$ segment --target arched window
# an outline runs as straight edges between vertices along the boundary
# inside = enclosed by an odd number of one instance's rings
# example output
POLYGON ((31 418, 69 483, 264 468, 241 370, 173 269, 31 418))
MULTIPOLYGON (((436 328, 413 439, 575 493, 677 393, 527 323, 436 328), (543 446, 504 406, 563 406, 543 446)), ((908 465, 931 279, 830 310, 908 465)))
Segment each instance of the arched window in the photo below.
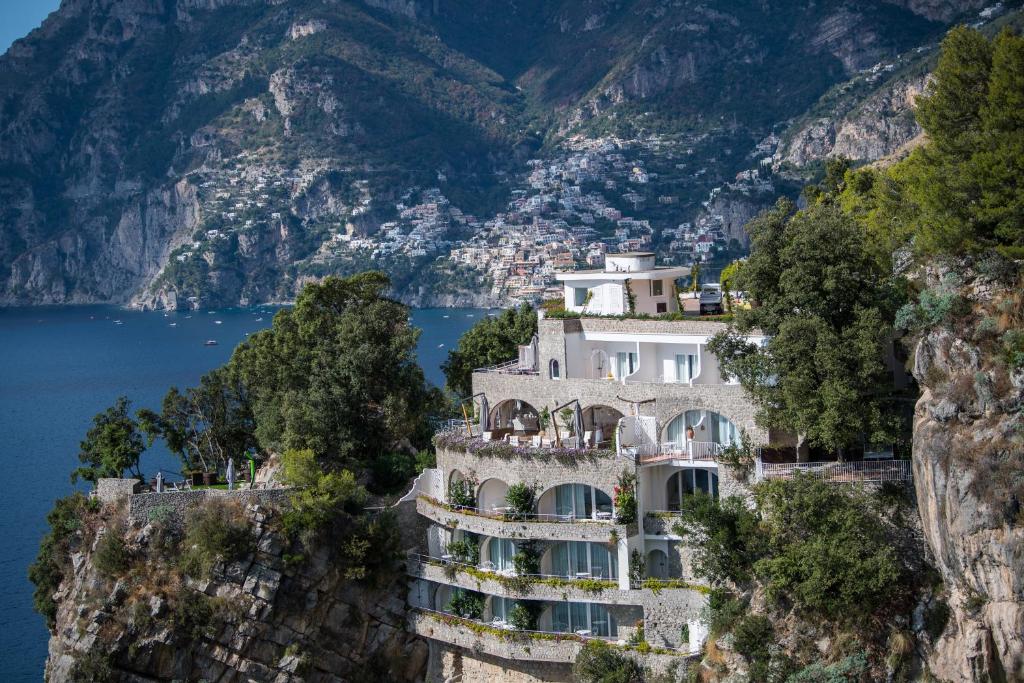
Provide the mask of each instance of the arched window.
POLYGON ((718 498, 718 474, 712 471, 703 469, 686 469, 675 473, 669 477, 666 486, 666 494, 668 510, 677 512, 680 508, 683 496, 691 495, 698 491, 718 498))
POLYGON ((552 359, 549 364, 549 374, 551 379, 560 379, 560 370, 559 363, 557 359, 552 359))
POLYGON ((555 514, 562 516, 570 516, 577 519, 586 519, 593 518, 595 510, 602 513, 612 514, 612 500, 605 492, 591 486, 582 484, 563 484, 555 487, 554 494, 554 500, 555 514))

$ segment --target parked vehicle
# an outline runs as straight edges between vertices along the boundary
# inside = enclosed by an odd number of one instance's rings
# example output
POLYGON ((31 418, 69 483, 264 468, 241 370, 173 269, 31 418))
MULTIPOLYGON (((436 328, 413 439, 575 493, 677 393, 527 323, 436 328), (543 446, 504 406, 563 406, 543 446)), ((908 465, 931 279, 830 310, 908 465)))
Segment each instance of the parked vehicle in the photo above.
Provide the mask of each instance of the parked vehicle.
POLYGON ((723 305, 723 293, 720 285, 716 284, 704 284, 701 289, 699 302, 701 315, 714 314, 719 314, 724 312, 723 305))

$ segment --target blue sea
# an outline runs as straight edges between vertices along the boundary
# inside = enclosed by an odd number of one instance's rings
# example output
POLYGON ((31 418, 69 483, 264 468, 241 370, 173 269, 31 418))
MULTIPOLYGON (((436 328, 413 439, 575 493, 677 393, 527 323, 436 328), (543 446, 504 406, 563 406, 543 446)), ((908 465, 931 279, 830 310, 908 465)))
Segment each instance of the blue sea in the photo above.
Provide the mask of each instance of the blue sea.
MULTIPOLYGON (((78 445, 94 415, 124 394, 138 407, 158 408, 169 386, 187 387, 195 384, 203 373, 227 361, 235 345, 254 332, 270 325, 275 309, 269 308, 172 313, 127 311, 110 306, 0 309, 0 574, 0 681, 40 681, 46 656, 48 635, 41 617, 32 610, 32 587, 26 575, 46 528, 45 517, 55 499, 73 491, 68 475, 77 465, 78 445), (217 340, 217 346, 204 346, 205 340, 217 340)), ((488 312, 480 309, 414 309, 412 322, 422 330, 417 356, 429 380, 441 386, 444 379, 439 367, 462 333, 488 312)), ((178 462, 165 451, 154 448, 143 456, 143 472, 178 471, 178 462)))

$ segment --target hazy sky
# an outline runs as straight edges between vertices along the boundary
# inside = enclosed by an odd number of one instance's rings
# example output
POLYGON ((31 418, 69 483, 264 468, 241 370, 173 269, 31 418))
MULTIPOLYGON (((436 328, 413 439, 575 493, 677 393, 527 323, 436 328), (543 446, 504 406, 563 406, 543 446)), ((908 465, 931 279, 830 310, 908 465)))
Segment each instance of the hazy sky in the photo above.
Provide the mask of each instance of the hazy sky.
POLYGON ((59 0, 0 0, 0 53, 5 52, 13 41, 24 36, 39 25, 48 14, 59 6, 59 0))

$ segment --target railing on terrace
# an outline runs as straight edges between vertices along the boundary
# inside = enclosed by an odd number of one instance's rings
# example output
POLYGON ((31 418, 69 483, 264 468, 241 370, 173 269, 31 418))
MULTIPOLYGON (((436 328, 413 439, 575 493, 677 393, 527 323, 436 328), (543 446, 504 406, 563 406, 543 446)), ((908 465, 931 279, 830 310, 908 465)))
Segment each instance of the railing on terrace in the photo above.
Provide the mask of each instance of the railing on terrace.
POLYGON ((467 430, 467 424, 465 419, 454 418, 439 422, 435 428, 435 433, 455 433, 468 436, 470 432, 475 437, 479 437, 481 433, 479 422, 470 421, 468 427, 469 433, 467 430))
POLYGON ((518 579, 541 582, 545 581, 570 582, 577 580, 582 581, 604 581, 609 583, 608 589, 617 587, 617 577, 595 576, 590 573, 580 573, 572 575, 548 574, 517 574, 514 569, 497 569, 493 567, 489 567, 483 562, 479 565, 459 562, 451 558, 435 557, 418 553, 410 552, 407 557, 410 562, 420 565, 428 565, 440 567, 449 567, 471 572, 493 574, 498 580, 505 579, 518 579))
POLYGON ((571 514, 522 513, 501 509, 493 509, 489 510, 467 506, 453 505, 425 496, 420 496, 433 504, 451 511, 501 521, 515 522, 588 523, 595 522, 609 524, 613 524, 615 521, 611 512, 602 511, 596 512, 593 517, 576 517, 571 514))
POLYGON ((474 369, 474 372, 481 373, 505 374, 516 375, 538 375, 538 370, 534 367, 524 367, 517 358, 510 361, 481 368, 474 369))
POLYGON ((912 477, 911 462, 907 460, 838 462, 786 463, 763 463, 758 459, 756 469, 756 479, 792 479, 798 472, 824 481, 837 483, 878 482, 895 482, 910 481, 912 477))
POLYGON ((494 620, 490 622, 463 617, 443 611, 420 607, 413 607, 410 611, 432 617, 443 623, 463 624, 477 632, 481 629, 492 630, 495 636, 538 638, 546 640, 584 642, 590 640, 600 640, 625 645, 625 641, 616 637, 603 636, 573 632, 557 631, 548 631, 519 629, 504 621, 494 620))
POLYGON ((663 443, 654 453, 637 453, 641 464, 649 464, 667 461, 679 460, 700 461, 715 461, 717 457, 727 446, 712 442, 692 441, 682 446, 673 442, 663 443))

